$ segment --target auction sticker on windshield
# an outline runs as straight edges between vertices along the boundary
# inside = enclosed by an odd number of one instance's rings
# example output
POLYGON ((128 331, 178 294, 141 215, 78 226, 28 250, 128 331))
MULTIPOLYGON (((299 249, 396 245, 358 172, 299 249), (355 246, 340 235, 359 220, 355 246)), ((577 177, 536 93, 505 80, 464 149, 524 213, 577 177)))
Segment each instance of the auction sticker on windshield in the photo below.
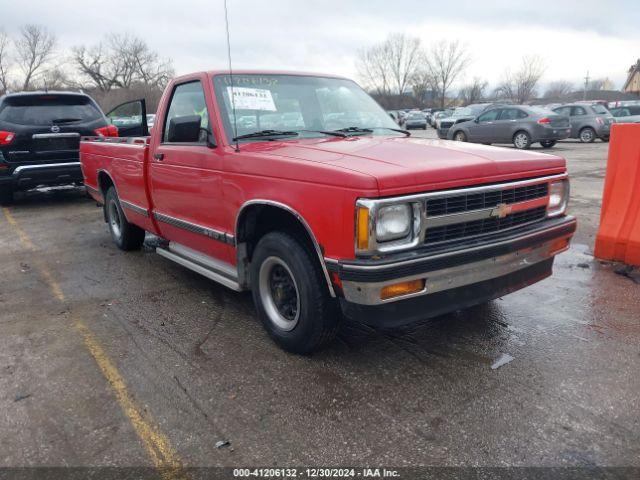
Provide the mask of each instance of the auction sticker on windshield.
POLYGON ((244 110, 277 111, 270 89, 260 89, 240 87, 227 87, 229 97, 234 99, 235 109, 244 110))

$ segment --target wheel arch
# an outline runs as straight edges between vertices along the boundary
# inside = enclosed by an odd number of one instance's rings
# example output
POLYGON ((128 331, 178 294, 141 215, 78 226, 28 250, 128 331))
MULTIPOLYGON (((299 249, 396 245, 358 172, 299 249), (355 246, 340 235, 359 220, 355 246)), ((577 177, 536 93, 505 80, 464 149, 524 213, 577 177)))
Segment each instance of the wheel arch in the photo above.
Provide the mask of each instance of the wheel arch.
MULTIPOLYGON (((106 212, 106 198, 108 190, 112 185, 115 190, 119 201, 120 201, 120 197, 117 186, 111 175, 105 170, 99 169, 97 172, 97 183, 98 189, 101 194, 103 199, 104 209, 105 222, 107 221, 106 212)), ((126 213, 126 209, 123 208, 122 210, 126 220, 129 221, 126 213)))
POLYGON ((332 297, 336 296, 326 265, 322 250, 309 224, 298 211, 286 204, 276 201, 264 199, 256 199, 245 202, 240 208, 236 216, 235 227, 235 241, 237 253, 237 266, 240 282, 248 284, 248 270, 252 254, 252 249, 258 241, 264 234, 284 226, 293 228, 303 235, 309 247, 315 254, 323 273, 329 292, 332 297), (267 218, 274 220, 272 229, 258 224, 258 220, 267 218))

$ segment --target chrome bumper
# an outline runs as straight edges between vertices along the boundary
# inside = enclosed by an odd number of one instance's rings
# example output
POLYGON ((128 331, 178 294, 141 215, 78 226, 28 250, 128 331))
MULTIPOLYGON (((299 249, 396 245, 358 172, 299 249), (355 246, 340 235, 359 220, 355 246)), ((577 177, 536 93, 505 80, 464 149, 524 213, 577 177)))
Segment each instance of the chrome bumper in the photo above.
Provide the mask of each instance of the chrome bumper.
POLYGON ((576 222, 573 217, 567 217, 555 222, 547 228, 539 228, 532 232, 477 246, 434 255, 430 255, 381 265, 363 264, 341 265, 340 275, 345 301, 361 305, 382 305, 416 297, 458 288, 505 276, 548 260, 569 247, 558 249, 556 241, 563 238, 570 239, 575 230, 576 222), (380 299, 381 289, 386 286, 418 279, 425 279, 425 287, 422 291, 385 300, 380 299))

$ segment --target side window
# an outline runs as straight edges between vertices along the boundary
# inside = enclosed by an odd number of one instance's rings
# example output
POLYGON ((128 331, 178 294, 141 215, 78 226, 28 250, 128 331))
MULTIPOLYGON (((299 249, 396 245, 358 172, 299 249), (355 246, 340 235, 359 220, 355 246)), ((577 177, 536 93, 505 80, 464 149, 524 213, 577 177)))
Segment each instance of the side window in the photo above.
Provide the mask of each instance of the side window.
POLYGON ((566 116, 570 116, 571 114, 571 107, 560 107, 553 110, 556 113, 560 115, 566 116))
POLYGON ((576 107, 572 107, 572 110, 571 115, 574 116, 582 115, 586 115, 586 112, 584 108, 583 107, 575 106, 576 107))
POLYGON ((500 120, 514 120, 524 118, 527 116, 526 113, 518 109, 512 108, 508 108, 510 109, 506 109, 502 110, 502 112, 500 116, 500 120))
POLYGON ((484 113, 478 118, 479 122, 484 122, 495 121, 498 117, 501 110, 497 109, 495 109, 484 113))
POLYGON ((164 124, 163 138, 163 142, 167 142, 171 120, 181 119, 179 117, 187 117, 200 116, 200 133, 198 143, 205 143, 207 140, 207 135, 211 133, 210 130, 209 115, 206 104, 203 88, 200 81, 193 81, 193 82, 182 84, 175 87, 166 116, 164 124))

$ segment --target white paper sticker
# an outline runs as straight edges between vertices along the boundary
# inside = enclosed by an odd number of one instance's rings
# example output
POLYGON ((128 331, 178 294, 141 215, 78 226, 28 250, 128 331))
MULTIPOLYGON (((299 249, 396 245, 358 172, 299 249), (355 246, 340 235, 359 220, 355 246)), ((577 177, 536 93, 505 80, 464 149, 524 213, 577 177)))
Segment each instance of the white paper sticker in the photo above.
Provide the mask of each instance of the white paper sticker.
POLYGON ((235 101, 235 108, 241 110, 277 111, 270 89, 261 89, 238 87, 227 87, 229 96, 229 98, 232 94, 235 101))

